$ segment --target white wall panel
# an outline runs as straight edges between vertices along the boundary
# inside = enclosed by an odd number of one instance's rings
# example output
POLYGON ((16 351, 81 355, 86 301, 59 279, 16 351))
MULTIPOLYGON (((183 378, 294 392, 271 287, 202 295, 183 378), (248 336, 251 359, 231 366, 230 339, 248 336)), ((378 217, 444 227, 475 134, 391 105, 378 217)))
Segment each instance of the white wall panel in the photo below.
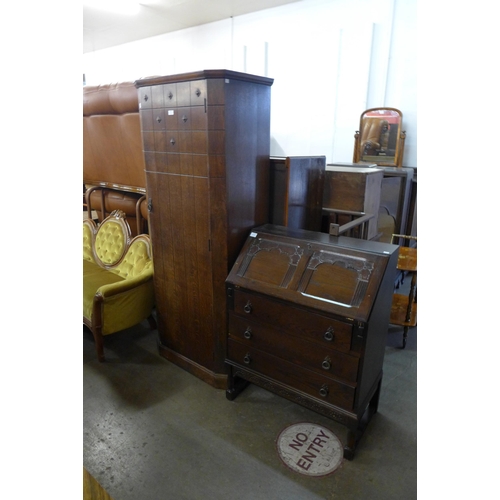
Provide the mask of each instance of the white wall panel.
POLYGON ((372 45, 372 25, 365 23, 359 25, 352 25, 341 31, 340 54, 338 69, 337 102, 335 113, 335 128, 333 132, 333 145, 330 158, 335 162, 351 162, 353 157, 354 135, 359 123, 359 116, 366 107, 366 98, 368 90, 370 58, 372 45), (357 114, 352 111, 359 110, 357 114))
POLYGON ((292 4, 158 36, 112 48, 85 54, 82 62, 88 85, 138 79, 146 76, 172 74, 207 69, 228 69, 256 74, 273 78, 271 105, 271 155, 325 155, 328 162, 352 162, 354 135, 359 126, 359 116, 364 109, 377 106, 397 107, 402 111, 407 137, 404 159, 404 166, 416 166, 417 129, 416 82, 416 0, 304 0, 292 4))

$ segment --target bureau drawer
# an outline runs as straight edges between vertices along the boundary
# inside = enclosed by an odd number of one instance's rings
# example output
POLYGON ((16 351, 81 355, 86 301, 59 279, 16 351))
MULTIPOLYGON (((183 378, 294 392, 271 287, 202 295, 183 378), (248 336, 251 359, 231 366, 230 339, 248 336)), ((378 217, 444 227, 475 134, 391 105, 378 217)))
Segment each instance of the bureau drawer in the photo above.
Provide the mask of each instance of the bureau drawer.
POLYGON ((311 341, 318 342, 324 345, 326 340, 335 350, 352 353, 357 350, 351 348, 352 331, 353 327, 351 323, 345 322, 322 315, 309 312, 259 295, 248 293, 239 289, 234 289, 234 313, 247 318, 253 318, 261 322, 273 325, 278 329, 311 341))
POLYGON ((232 339, 228 339, 228 362, 236 364, 296 389, 325 402, 348 410, 352 410, 355 396, 356 384, 349 385, 324 376, 248 346, 232 339))
POLYGON ((325 376, 331 376, 344 379, 356 383, 359 363, 359 358, 336 350, 332 347, 332 343, 322 339, 323 345, 289 334, 270 325, 260 323, 250 318, 241 317, 229 312, 228 333, 231 338, 249 346, 271 354, 295 364, 315 371, 325 376))

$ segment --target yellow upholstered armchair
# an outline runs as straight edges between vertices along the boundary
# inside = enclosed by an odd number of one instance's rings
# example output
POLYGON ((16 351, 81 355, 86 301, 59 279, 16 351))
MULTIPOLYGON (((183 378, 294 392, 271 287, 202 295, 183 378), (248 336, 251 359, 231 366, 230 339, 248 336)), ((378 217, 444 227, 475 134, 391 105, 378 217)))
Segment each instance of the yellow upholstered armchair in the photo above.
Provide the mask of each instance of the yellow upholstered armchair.
POLYGON ((124 214, 121 210, 115 210, 98 226, 90 219, 83 220, 83 322, 93 333, 99 361, 104 361, 103 337, 135 325, 147 318, 152 328, 157 328, 152 313, 154 302, 153 275, 153 265, 149 235, 141 235, 131 238, 131 231, 124 214))

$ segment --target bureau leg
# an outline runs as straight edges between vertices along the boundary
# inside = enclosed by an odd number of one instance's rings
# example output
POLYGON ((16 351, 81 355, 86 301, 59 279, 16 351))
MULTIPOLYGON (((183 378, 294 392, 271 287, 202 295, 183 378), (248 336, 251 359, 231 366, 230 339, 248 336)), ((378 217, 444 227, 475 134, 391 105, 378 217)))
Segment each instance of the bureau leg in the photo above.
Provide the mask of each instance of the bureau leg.
POLYGON ((344 451, 343 455, 346 460, 353 460, 357 443, 360 437, 360 436, 356 430, 349 430, 347 436, 347 443, 345 447, 344 446, 344 451))
POLYGON ((344 449, 344 458, 348 460, 353 460, 356 448, 365 430, 373 415, 377 413, 381 389, 382 379, 378 383, 377 388, 370 401, 367 408, 362 417, 359 421, 356 427, 350 428, 347 435, 347 443, 344 449))
POLYGON ((381 379, 378 383, 377 389, 370 401, 369 404, 369 411, 370 413, 369 418, 375 414, 378 410, 379 398, 380 400, 381 386, 382 381, 381 379))
POLYGON ((232 401, 248 386, 249 382, 239 377, 233 377, 230 373, 228 376, 228 380, 226 394, 226 398, 230 401, 232 401))

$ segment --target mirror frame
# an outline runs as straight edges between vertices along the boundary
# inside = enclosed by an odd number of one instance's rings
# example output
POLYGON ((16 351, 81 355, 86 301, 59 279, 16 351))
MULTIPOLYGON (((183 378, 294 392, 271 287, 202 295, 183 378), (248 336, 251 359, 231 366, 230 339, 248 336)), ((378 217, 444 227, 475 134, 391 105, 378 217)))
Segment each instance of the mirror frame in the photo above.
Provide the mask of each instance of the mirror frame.
POLYGON ((383 166, 402 167, 402 164, 406 132, 402 130, 402 125, 403 115, 399 109, 387 107, 380 107, 378 108, 371 108, 364 111, 361 115, 359 129, 355 134, 355 142, 354 147, 353 162, 357 163, 361 162, 366 163, 377 164, 377 166, 383 166), (364 124, 363 120, 369 117, 374 117, 377 112, 381 119, 385 116, 389 116, 394 117, 397 113, 399 120, 395 136, 391 139, 395 142, 395 151, 394 156, 363 155, 361 140, 362 140, 364 124))

